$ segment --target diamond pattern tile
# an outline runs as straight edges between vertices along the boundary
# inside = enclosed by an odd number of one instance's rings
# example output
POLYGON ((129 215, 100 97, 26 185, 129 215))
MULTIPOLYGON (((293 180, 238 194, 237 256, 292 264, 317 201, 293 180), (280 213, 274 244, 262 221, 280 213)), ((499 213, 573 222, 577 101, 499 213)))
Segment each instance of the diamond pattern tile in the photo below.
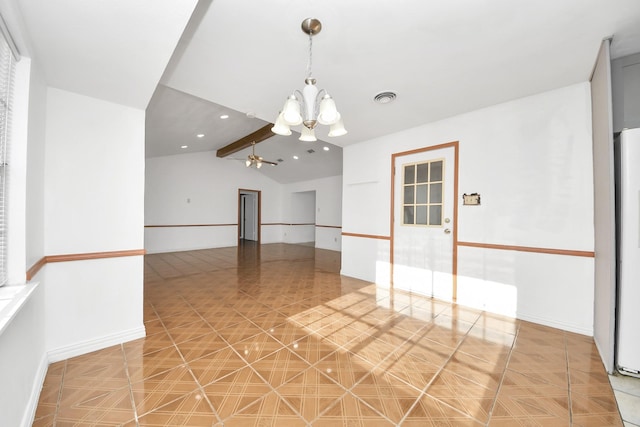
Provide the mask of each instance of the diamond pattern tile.
POLYGON ((246 367, 220 379, 210 384, 204 388, 206 395, 220 418, 224 419, 241 410, 258 400, 271 391, 271 389, 260 376, 257 375, 250 367, 246 367))
POLYGON ((211 333, 176 344, 177 348, 184 359, 188 362, 192 360, 197 359, 220 350, 228 346, 225 341, 217 332, 211 332, 211 333))
POLYGON ((199 384, 204 386, 232 373, 248 366, 248 363, 242 358, 230 347, 226 347, 217 352, 209 354, 202 358, 190 361, 188 365, 199 384))
POLYGON ((328 408, 325 412, 313 421, 313 426, 319 427, 322 426, 331 427, 335 426, 364 427, 390 427, 395 425, 388 419, 348 392, 332 406, 328 408))
POLYGON ((410 410, 422 393, 412 386, 389 374, 382 372, 370 374, 362 379, 356 386, 351 389, 351 393, 363 401, 390 420, 394 423, 399 423, 410 410))
POLYGON ((445 370, 440 372, 431 384, 427 387, 426 392, 429 396, 433 397, 455 409, 482 423, 486 423, 489 418, 489 414, 494 403, 496 395, 496 388, 490 384, 482 385, 476 382, 461 376, 445 370))
POLYGON ((295 410, 309 423, 316 418, 346 393, 345 389, 339 386, 329 378, 325 376, 315 369, 310 367, 277 389, 278 394, 284 398, 291 407, 295 410))
MULTIPOLYGON (((139 417, 138 424, 141 427, 178 426, 210 426, 219 420, 209 404, 199 391, 186 395, 159 408, 154 411, 139 417)), ((131 422, 130 426, 136 426, 135 422, 131 422)))
POLYGON ((144 317, 146 337, 49 365, 34 417, 33 426, 254 426, 403 426, 598 426, 623 426, 611 387, 592 338, 387 288, 339 275, 341 254, 302 245, 275 244, 259 245, 244 244, 240 247, 145 255, 144 317))
POLYGON ((285 383, 309 368, 309 364, 287 348, 283 348, 252 364, 253 369, 272 387, 276 388, 285 383))
POLYGON ((248 406, 241 411, 226 419, 223 424, 218 425, 221 427, 277 427, 283 426, 300 427, 307 426, 307 423, 288 405, 286 401, 279 397, 274 391, 267 394, 262 398, 248 406))
POLYGON ((261 359, 279 350, 285 348, 283 344, 277 341, 270 335, 266 333, 260 333, 258 334, 233 344, 232 346, 244 360, 250 363, 261 359))
POLYGON ((186 394, 197 390, 198 384, 193 377, 186 366, 179 367, 148 378, 142 381, 131 384, 131 389, 137 412, 140 415, 150 412, 175 400, 180 398, 186 394))

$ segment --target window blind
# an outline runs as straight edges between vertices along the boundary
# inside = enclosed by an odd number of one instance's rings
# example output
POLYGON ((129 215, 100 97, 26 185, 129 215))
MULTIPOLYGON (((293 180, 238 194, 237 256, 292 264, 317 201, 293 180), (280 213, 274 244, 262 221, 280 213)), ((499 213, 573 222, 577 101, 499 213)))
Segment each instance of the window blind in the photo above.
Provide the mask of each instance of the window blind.
POLYGON ((12 98, 15 67, 15 63, 10 46, 3 34, 0 32, 0 286, 6 285, 7 279, 7 196, 9 173, 8 154, 9 156, 9 145, 11 134, 12 98))

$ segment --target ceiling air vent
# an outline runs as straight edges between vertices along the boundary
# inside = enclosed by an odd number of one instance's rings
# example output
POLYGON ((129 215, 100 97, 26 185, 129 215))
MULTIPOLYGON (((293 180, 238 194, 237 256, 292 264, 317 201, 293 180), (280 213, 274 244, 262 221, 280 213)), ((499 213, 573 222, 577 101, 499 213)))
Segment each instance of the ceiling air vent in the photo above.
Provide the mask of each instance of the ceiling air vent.
POLYGON ((311 149, 310 149, 306 151, 310 154, 315 153, 315 150, 311 149))
POLYGON ((278 157, 277 162, 279 162, 280 163, 284 161, 283 159, 279 158, 278 157))
POLYGON ((386 104, 390 103, 396 99, 397 95, 395 92, 389 91, 384 91, 379 93, 374 96, 374 101, 377 103, 382 104, 386 104))

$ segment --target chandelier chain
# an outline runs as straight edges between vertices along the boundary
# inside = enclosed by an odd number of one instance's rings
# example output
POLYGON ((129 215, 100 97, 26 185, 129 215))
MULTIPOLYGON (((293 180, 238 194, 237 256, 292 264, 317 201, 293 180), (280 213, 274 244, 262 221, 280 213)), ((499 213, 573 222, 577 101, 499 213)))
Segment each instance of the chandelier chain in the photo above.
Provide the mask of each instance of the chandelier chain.
POLYGON ((309 57, 307 67, 307 78, 311 78, 312 76, 312 36, 313 35, 309 34, 309 57))

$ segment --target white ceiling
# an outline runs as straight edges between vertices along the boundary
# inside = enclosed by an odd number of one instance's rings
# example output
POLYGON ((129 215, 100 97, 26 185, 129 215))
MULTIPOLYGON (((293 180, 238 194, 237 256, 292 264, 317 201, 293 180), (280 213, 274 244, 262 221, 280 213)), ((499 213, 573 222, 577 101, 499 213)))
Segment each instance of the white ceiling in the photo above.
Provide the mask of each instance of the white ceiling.
MULTIPOLYGON (((50 85, 144 109, 159 79, 161 85, 148 108, 147 156, 167 155, 182 152, 181 145, 214 151, 275 119, 287 95, 303 86, 307 68, 308 37, 299 30, 302 19, 315 16, 323 22, 323 31, 313 38, 313 74, 319 85, 333 96, 350 133, 328 141, 344 146, 495 104, 588 80, 602 39, 613 35, 612 52, 615 58, 640 51, 640 0, 451 0, 445 1, 403 0, 390 1, 338 0, 200 0, 161 80, 160 75, 191 10, 195 0, 116 0, 93 2, 82 0, 0 0, 18 4, 29 30, 32 43, 50 85), (375 94, 386 89, 396 91, 399 97, 389 105, 378 105, 372 101, 375 94), (211 138, 208 142, 194 140, 193 136, 201 131, 211 138), (218 119, 220 111, 227 111, 231 117, 225 121, 218 119)), ((298 140, 294 136, 268 140, 256 146, 259 154, 268 159, 279 154, 268 147, 284 147, 283 139, 295 147, 298 140)), ((317 136, 326 141, 326 130, 321 128, 317 136)))

